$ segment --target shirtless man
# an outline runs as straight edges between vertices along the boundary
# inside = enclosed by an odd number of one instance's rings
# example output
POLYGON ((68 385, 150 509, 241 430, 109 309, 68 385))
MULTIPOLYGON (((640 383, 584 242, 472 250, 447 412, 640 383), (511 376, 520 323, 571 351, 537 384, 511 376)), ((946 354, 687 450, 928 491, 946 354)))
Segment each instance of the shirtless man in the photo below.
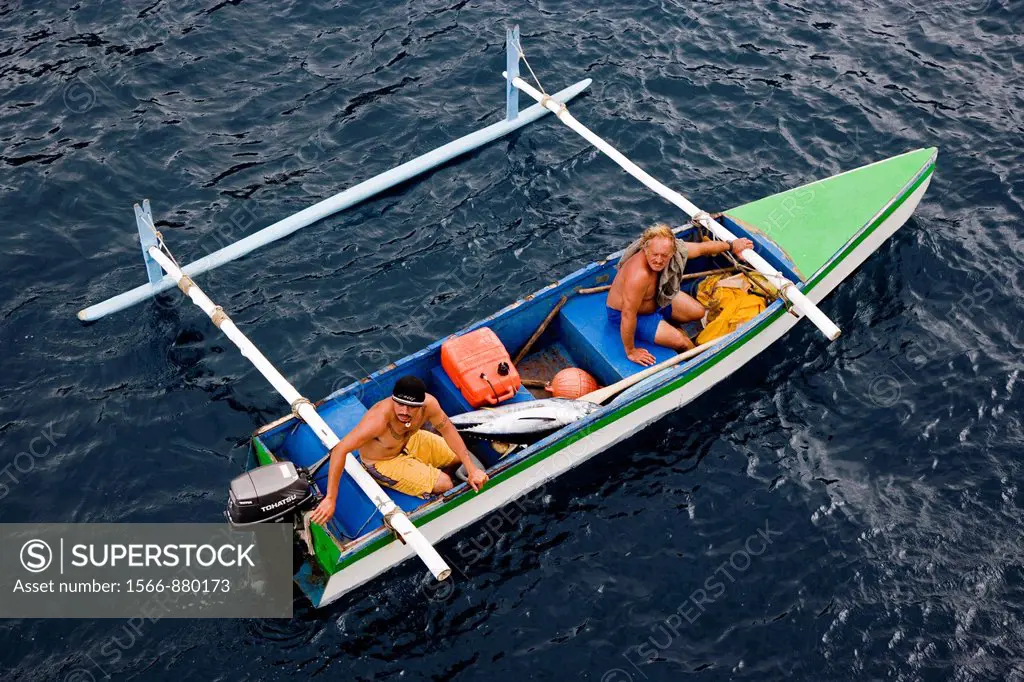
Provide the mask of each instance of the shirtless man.
MULTIPOLYGON (((676 240, 671 228, 664 224, 656 224, 646 229, 641 238, 643 247, 619 268, 607 297, 607 312, 609 321, 619 327, 621 339, 628 359, 641 365, 648 366, 655 364, 655 357, 646 350, 635 346, 635 340, 639 339, 679 351, 693 349, 693 343, 684 332, 669 322, 682 323, 702 319, 706 309, 692 297, 682 292, 676 294, 669 305, 659 309, 655 303, 659 275, 675 255, 676 240)), ((732 242, 712 241, 697 243, 686 242, 688 258, 719 254, 731 250, 738 258, 744 249, 753 248, 752 240, 740 238, 732 242)))
POLYGON ((450 467, 461 461, 468 473, 468 484, 478 492, 488 480, 487 474, 475 465, 462 439, 433 396, 427 394, 423 382, 414 376, 405 376, 396 381, 392 397, 380 401, 370 408, 353 430, 331 449, 327 491, 325 497, 310 516, 312 522, 324 525, 334 514, 339 487, 347 454, 359 449, 362 462, 369 473, 383 485, 407 494, 426 498, 449 490, 454 486, 451 477, 441 469, 450 467), (420 430, 428 419, 440 435, 420 430))

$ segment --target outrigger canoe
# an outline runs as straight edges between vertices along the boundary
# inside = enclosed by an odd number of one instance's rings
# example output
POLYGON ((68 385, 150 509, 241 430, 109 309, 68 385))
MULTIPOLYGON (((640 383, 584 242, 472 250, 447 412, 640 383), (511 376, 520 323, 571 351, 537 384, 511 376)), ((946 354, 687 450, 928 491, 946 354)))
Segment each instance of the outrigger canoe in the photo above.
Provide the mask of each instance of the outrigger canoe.
MULTIPOLYGON (((399 376, 417 375, 450 416, 474 411, 441 364, 442 339, 314 403, 303 398, 173 260, 154 227, 148 205, 135 210, 154 294, 163 270, 234 341, 293 407, 291 413, 255 431, 249 451, 256 467, 231 483, 232 521, 293 522, 299 547, 295 582, 316 607, 323 606, 417 554, 437 578, 446 579, 451 571, 432 546, 685 405, 748 363, 806 316, 832 340, 840 332, 817 305, 910 218, 930 183, 937 156, 936 148, 918 149, 710 215, 655 180, 570 116, 563 101, 530 87, 518 77, 518 31, 510 31, 506 78, 509 116, 515 118, 517 91, 526 92, 640 181, 689 214, 691 220, 675 230, 683 240, 747 237, 756 245, 743 257, 776 285, 779 294, 763 312, 691 357, 638 341, 659 363, 646 370, 627 359, 618 332, 605 315, 606 292, 580 293, 610 283, 621 253, 609 254, 451 335, 457 337, 487 326, 513 355, 531 340, 542 323, 549 322, 517 365, 521 375, 549 375, 561 367, 580 367, 605 385, 622 387, 532 443, 498 449, 487 439, 466 440, 491 479, 479 494, 462 483, 443 495, 423 499, 379 488, 360 465, 357 452, 348 457, 334 517, 322 527, 309 522, 308 513, 327 485, 326 452, 378 401, 389 397, 399 376)), ((687 272, 710 272, 735 265, 721 256, 690 259, 687 272)), ((544 392, 521 387, 509 402, 522 405, 543 399, 544 392)), ((701 279, 688 280, 685 290, 695 291, 701 279)))

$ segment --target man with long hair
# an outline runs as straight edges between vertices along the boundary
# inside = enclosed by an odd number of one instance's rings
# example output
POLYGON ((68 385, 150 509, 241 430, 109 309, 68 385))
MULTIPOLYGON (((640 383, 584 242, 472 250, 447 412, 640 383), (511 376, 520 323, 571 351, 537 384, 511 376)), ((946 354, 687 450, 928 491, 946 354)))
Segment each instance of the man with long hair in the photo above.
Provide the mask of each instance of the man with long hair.
POLYGON ((731 242, 713 241, 694 243, 677 240, 670 227, 661 222, 646 229, 638 240, 624 254, 607 298, 607 313, 609 322, 619 327, 621 339, 628 359, 646 367, 655 363, 655 357, 648 351, 635 345, 637 339, 679 351, 689 350, 694 345, 686 333, 673 325, 701 319, 706 312, 705 308, 692 297, 676 289, 673 293, 665 294, 662 276, 671 262, 675 260, 675 270, 681 275, 687 258, 714 255, 730 251, 739 258, 743 250, 754 247, 751 240, 742 237, 731 242))

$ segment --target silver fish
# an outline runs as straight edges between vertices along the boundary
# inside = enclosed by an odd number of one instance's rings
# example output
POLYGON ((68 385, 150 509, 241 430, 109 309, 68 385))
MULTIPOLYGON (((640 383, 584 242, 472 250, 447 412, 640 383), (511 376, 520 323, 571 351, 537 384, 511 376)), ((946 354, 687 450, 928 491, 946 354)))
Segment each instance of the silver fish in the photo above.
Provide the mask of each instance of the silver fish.
POLYGON ((491 408, 485 408, 452 416, 450 418, 451 423, 458 429, 466 428, 487 422, 509 414, 529 410, 537 409, 537 407, 553 403, 574 402, 557 398, 511 403, 491 408))
POLYGON ((500 406, 492 409, 484 409, 454 416, 450 420, 463 435, 482 439, 522 444, 533 443, 568 425, 573 423, 600 409, 599 405, 583 400, 571 400, 560 398, 552 398, 500 406))

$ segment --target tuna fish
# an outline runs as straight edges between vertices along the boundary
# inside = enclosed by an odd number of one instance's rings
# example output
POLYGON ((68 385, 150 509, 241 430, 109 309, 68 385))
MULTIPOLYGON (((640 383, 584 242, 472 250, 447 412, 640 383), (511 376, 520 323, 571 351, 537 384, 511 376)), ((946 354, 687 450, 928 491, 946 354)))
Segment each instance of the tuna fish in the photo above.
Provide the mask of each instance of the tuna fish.
POLYGON ((453 416, 451 421, 463 436, 520 444, 529 444, 535 442, 599 409, 600 405, 583 400, 570 400, 559 398, 553 398, 512 404, 489 409, 484 409, 453 416))

